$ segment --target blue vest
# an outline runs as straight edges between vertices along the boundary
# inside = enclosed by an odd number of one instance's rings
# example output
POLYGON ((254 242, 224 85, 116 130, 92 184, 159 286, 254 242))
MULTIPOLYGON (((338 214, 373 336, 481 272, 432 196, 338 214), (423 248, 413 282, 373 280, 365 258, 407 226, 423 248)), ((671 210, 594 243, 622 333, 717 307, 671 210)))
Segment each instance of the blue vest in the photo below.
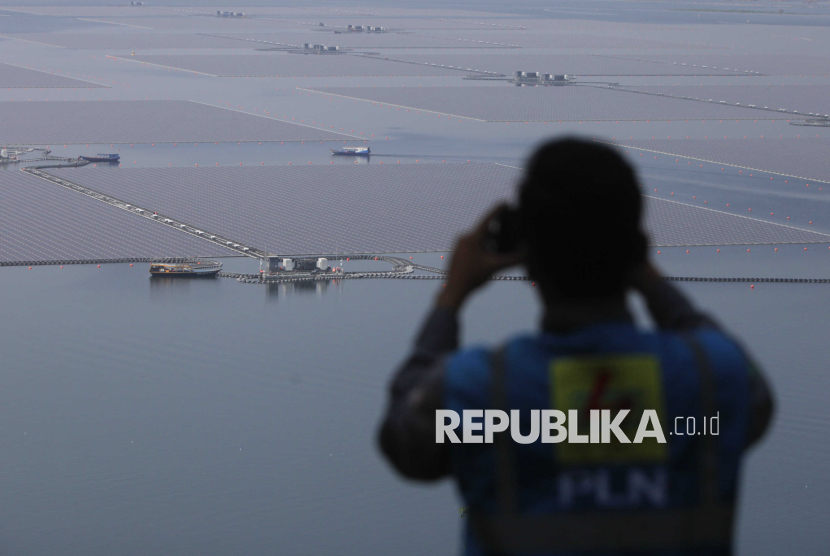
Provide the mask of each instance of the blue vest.
POLYGON ((725 555, 731 553, 731 536, 740 460, 746 444, 749 416, 749 365, 740 347, 718 330, 703 329, 685 336, 674 332, 644 332, 625 322, 590 326, 569 335, 540 334, 516 337, 495 353, 483 347, 459 351, 448 359, 445 370, 445 408, 461 413, 466 409, 504 409, 515 423, 514 410, 519 410, 519 433, 529 435, 534 410, 557 409, 578 419, 577 435, 600 435, 591 418, 606 412, 612 420, 622 408, 631 410, 619 427, 633 441, 644 410, 655 410, 666 443, 647 437, 640 443, 624 443, 606 431, 611 442, 589 443, 516 443, 507 431, 495 434, 493 443, 460 443, 451 445, 451 466, 468 513, 465 537, 465 554, 557 555, 574 554, 725 555))

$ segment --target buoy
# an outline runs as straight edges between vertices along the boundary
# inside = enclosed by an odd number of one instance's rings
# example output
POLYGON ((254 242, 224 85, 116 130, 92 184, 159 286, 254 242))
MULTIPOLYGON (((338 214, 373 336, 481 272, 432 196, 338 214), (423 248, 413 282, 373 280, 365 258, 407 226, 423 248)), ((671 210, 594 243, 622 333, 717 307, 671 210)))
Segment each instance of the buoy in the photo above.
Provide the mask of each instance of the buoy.
POLYGON ((442 259, 445 257, 443 256, 439 257, 442 259))
POLYGON ((62 269, 65 267, 61 266, 59 267, 62 269))
POLYGON ((718 254, 720 251, 720 249, 717 249, 718 254))
POLYGON ((130 264, 131 268, 133 265, 131 262, 130 264))
POLYGON ((753 289, 754 289, 754 285, 751 285, 750 288, 753 289))
POLYGON ((96 266, 98 267, 99 268, 100 268, 100 264, 96 266))

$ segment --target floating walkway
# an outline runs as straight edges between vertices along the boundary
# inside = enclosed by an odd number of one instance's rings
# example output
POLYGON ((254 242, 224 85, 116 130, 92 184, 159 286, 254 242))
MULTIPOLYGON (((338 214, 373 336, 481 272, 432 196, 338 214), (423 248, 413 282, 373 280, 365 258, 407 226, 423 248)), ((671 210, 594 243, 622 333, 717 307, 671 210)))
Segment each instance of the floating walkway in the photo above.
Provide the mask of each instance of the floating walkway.
POLYGON ((0 159, 0 164, 9 164, 39 162, 45 162, 48 163, 30 167, 35 169, 50 168, 63 168, 80 167, 89 164, 89 161, 80 158, 62 157, 52 156, 50 149, 27 147, 8 146, 6 147, 0 147, 7 152, 8 157, 0 159), (19 156, 27 154, 33 152, 41 152, 39 158, 20 159, 19 156))
POLYGON ((666 280, 673 281, 711 282, 734 282, 757 283, 830 283, 830 279, 826 278, 813 279, 803 278, 746 278, 740 277, 734 278, 712 277, 665 277, 666 280))

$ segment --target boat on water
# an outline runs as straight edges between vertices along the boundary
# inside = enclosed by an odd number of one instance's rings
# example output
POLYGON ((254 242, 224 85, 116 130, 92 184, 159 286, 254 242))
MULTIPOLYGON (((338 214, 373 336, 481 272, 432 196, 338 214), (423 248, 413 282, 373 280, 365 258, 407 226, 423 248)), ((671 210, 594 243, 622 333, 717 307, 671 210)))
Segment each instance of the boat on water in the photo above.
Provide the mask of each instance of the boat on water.
POLYGON ((102 162, 116 162, 120 160, 120 154, 98 154, 95 156, 81 156, 80 158, 89 162, 95 162, 93 163, 102 162))
POLYGON ((345 147, 340 149, 331 149, 332 153, 335 155, 364 156, 367 156, 371 154, 370 148, 366 147, 345 147))
POLYGON ((194 261, 186 263, 163 263, 157 262, 151 263, 150 272, 151 276, 182 277, 186 278, 207 277, 214 277, 222 270, 222 263, 215 261, 194 261))

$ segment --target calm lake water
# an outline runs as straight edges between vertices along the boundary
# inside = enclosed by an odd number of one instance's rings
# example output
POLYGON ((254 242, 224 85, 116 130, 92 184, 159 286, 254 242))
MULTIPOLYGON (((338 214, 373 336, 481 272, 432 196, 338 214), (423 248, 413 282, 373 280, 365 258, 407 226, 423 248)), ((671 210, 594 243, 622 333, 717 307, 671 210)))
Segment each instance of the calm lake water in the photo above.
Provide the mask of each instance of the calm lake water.
MULTIPOLYGON (((449 483, 418 487, 399 480, 380 457, 373 440, 389 376, 410 345, 412 335, 441 282, 353 281, 316 288, 266 288, 225 279, 190 281, 153 281, 144 266, 3 268, 0 283, 4 296, 4 317, 0 323, 1 383, 0 467, 3 471, 0 540, 7 554, 227 554, 231 553, 340 554, 448 554, 458 544, 459 504, 449 483)), ((830 385, 826 365, 830 350, 824 338, 830 287, 817 284, 714 284, 686 283, 682 288, 738 335, 770 375, 779 405, 776 421, 766 441, 747 458, 738 542, 743 554, 782 554, 797 545, 800 554, 819 554, 826 545, 828 426, 830 419, 826 398, 830 385)), ((518 330, 534 329, 539 315, 532 288, 523 283, 492 284, 464 313, 465 342, 497 341, 518 330)), ((683 271, 685 251, 676 250, 665 261, 683 271)), ((422 262, 435 264, 436 255, 418 255, 422 262)))

